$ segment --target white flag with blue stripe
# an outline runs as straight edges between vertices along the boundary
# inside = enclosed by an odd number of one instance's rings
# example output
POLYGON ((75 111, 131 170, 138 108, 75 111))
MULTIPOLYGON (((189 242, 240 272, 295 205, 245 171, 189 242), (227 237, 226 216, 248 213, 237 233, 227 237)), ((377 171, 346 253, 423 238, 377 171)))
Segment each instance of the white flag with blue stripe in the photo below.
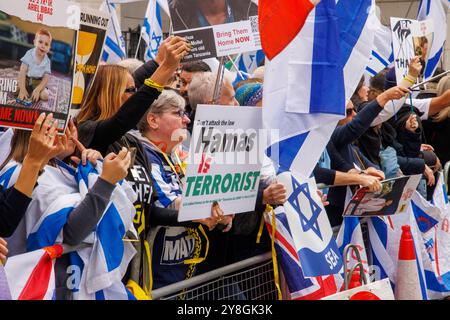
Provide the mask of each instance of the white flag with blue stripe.
POLYGON ((149 0, 148 6, 146 11, 143 25, 141 31, 141 35, 146 44, 146 48, 144 56, 145 61, 153 60, 155 58, 160 45, 163 39, 162 25, 161 12, 161 8, 159 4, 156 0, 149 0))
MULTIPOLYGON (((69 253, 73 282, 70 288, 73 292, 74 299, 88 300, 105 298, 118 299, 134 299, 121 282, 129 263, 136 252, 130 243, 124 243, 122 239, 127 231, 136 234, 133 224, 133 218, 135 214, 133 203, 136 199, 136 195, 126 181, 115 187, 109 203, 95 229, 83 242, 91 245, 75 252, 69 253)), ((45 247, 63 243, 63 229, 72 211, 84 198, 86 194, 96 181, 101 171, 101 164, 97 163, 97 169, 88 164, 75 170, 59 161, 57 167, 46 166, 44 173, 38 178, 38 184, 33 193, 33 199, 24 217, 27 236, 26 245, 27 252, 33 251, 45 247)), ((20 165, 11 161, 2 171, 0 178, 0 183, 6 187, 11 187, 17 179, 20 165)))
POLYGON ((434 26, 434 35, 431 47, 429 47, 428 59, 425 66, 424 75, 425 80, 432 77, 437 67, 443 53, 447 34, 447 16, 449 1, 447 0, 421 0, 418 12, 417 20, 421 21, 429 19, 433 21, 434 26))
POLYGON ((343 265, 343 261, 338 249, 327 214, 317 193, 317 188, 314 178, 302 181, 301 177, 292 172, 283 172, 277 175, 278 181, 286 187, 288 198, 285 204, 275 209, 276 213, 284 212, 286 216, 289 227, 303 272, 306 277, 315 277, 339 273, 343 265))
POLYGON ((392 33, 389 27, 382 25, 377 16, 375 15, 373 22, 373 27, 375 28, 375 32, 374 41, 368 64, 366 68, 366 72, 371 76, 374 76, 384 69, 390 66, 394 60, 392 41, 392 33))
POLYGON ((108 63, 114 64, 119 62, 127 57, 126 52, 125 41, 121 29, 119 21, 116 10, 116 4, 112 3, 107 0, 105 0, 98 10, 109 13, 111 16, 108 26, 105 42, 102 55, 102 60, 108 63))
POLYGON ((423 300, 428 299, 425 271, 423 260, 425 249, 423 245, 422 238, 410 205, 405 212, 396 214, 383 219, 379 217, 373 217, 368 220, 369 239, 371 256, 373 265, 378 268, 380 279, 389 278, 394 290, 396 281, 398 260, 399 245, 402 232, 401 228, 403 224, 411 226, 411 232, 414 244, 416 259, 421 295, 423 300))
POLYGON ((309 15, 303 27, 296 37, 278 55, 266 63, 263 117, 264 127, 272 130, 267 153, 275 163, 284 169, 296 171, 305 177, 309 177, 339 120, 344 117, 345 101, 350 98, 367 64, 369 54, 365 52, 373 39, 367 26, 372 1, 362 0, 356 1, 340 0, 336 6, 336 0, 322 0, 309 15), (348 6, 352 8, 351 13, 347 12, 348 6))

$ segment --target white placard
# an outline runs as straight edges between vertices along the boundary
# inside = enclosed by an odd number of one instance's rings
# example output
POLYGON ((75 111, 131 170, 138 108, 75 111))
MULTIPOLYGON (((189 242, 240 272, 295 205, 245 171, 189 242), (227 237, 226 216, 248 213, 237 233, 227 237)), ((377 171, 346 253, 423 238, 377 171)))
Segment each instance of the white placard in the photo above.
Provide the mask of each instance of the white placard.
POLYGON ((322 298, 321 300, 395 300, 391 285, 390 284, 389 278, 385 278, 385 279, 364 285, 341 292, 337 293, 333 295, 322 298))
POLYGON ((260 177, 261 163, 261 157, 264 147, 260 142, 264 141, 262 127, 262 108, 198 105, 194 123, 186 176, 184 181, 182 201, 178 217, 178 221, 186 221, 210 217, 212 203, 217 200, 225 214, 236 214, 254 210, 255 206, 260 177))
MULTIPOLYGON (((408 68, 410 60, 415 56, 419 56, 423 64, 425 64, 428 58, 433 39, 433 20, 428 20, 420 21, 402 18, 397 18, 391 17, 391 26, 394 55, 394 62, 397 84, 400 84, 401 80, 408 74, 408 68)), ((426 65, 423 65, 421 70, 424 70, 426 65)))

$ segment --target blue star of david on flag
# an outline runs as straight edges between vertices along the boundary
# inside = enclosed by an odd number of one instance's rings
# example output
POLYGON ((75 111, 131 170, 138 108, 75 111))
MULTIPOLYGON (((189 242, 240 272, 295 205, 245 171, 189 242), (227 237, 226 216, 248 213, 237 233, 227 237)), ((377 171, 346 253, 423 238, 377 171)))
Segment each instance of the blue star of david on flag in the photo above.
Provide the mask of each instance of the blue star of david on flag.
POLYGON ((301 184, 291 175, 293 192, 288 199, 288 201, 291 205, 299 214, 302 227, 304 232, 311 230, 323 241, 319 225, 317 220, 322 210, 318 204, 312 199, 310 192, 308 183, 301 184), (304 195, 308 200, 310 208, 312 214, 309 220, 304 213, 304 207, 303 211, 299 203, 299 198, 300 194, 304 194, 304 195))

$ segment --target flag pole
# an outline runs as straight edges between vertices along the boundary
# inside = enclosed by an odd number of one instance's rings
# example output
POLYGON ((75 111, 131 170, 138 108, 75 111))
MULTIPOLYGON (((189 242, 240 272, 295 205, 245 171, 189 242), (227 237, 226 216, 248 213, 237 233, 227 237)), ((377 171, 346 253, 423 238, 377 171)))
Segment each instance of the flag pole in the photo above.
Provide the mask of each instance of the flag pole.
MULTIPOLYGON (((113 29, 116 37, 117 43, 118 44, 120 45, 120 40, 119 35, 118 35, 115 27, 113 25, 113 29)), ((109 12, 112 18, 112 13, 110 7, 110 1, 108 0, 106 0, 107 7, 109 12)), ((126 56, 126 51, 125 54, 126 56)), ((117 18, 117 15, 116 16, 117 18)))
POLYGON ((137 46, 135 54, 135 57, 133 58, 137 59, 138 53, 140 48, 140 44, 142 39, 142 30, 141 30, 137 46))
POLYGON ((450 70, 448 70, 438 75, 428 79, 418 84, 412 86, 410 89, 413 90, 420 87, 425 84, 432 81, 442 77, 450 73, 450 70))
POLYGON ((213 100, 212 104, 217 104, 218 100, 219 100, 222 86, 223 82, 224 72, 225 69, 224 64, 225 58, 226 57, 222 56, 219 61, 219 66, 218 68, 216 81, 214 89, 213 100))
MULTIPOLYGON (((241 78, 242 79, 244 79, 243 75, 239 69, 236 65, 232 58, 228 55, 228 57, 230 60, 233 66, 237 72, 238 74, 241 78)), ((239 57, 243 54, 239 54, 237 58, 236 59, 236 60, 240 58, 239 57)))

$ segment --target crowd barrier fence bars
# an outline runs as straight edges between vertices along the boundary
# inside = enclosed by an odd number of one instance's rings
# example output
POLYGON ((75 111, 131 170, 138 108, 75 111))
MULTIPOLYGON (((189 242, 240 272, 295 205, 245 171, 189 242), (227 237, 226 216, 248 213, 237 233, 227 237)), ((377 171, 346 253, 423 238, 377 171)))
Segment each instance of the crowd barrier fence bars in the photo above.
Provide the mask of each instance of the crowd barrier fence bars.
POLYGON ((275 286, 272 260, 271 251, 267 253, 250 258, 194 277, 190 279, 172 284, 152 291, 152 298, 155 300, 277 300, 277 290, 275 286))

